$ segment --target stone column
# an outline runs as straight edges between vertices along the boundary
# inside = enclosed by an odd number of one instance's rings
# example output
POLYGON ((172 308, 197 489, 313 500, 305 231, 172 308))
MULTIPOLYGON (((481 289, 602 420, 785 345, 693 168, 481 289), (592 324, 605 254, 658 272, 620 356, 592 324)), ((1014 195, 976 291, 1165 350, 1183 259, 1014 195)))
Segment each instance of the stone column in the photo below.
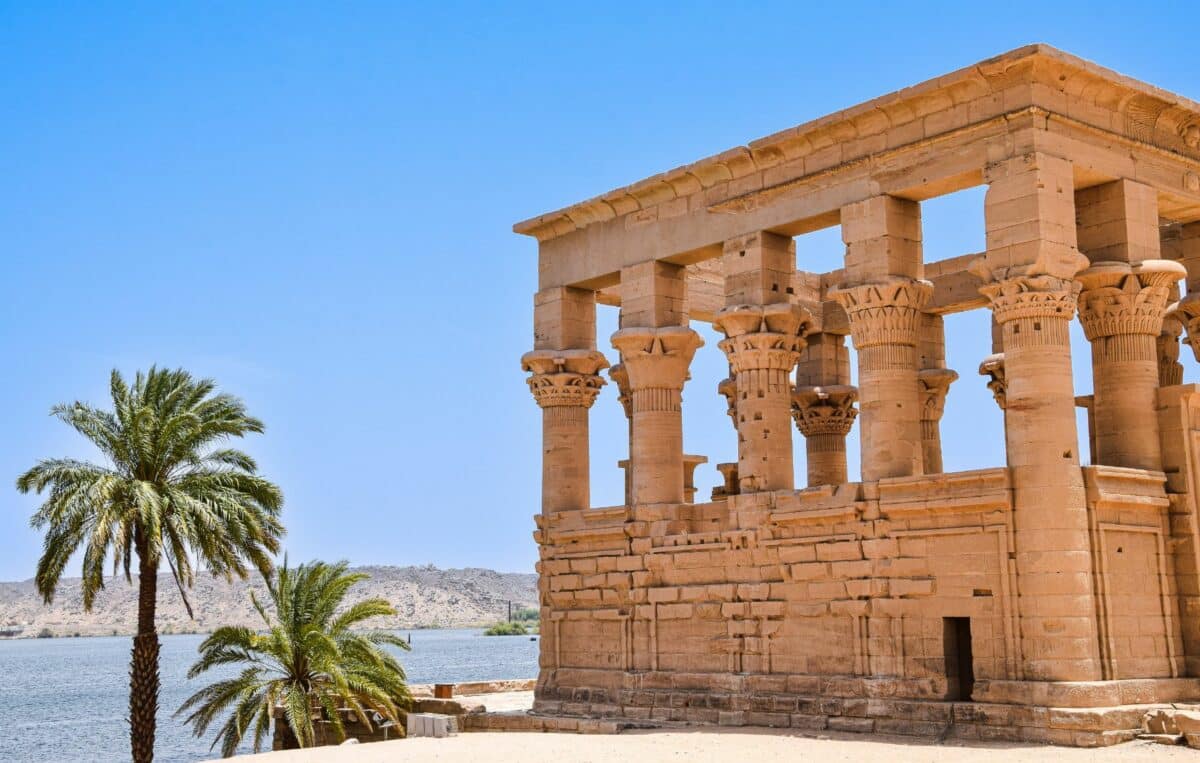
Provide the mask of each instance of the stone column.
POLYGON ((846 246, 846 282, 852 284, 829 293, 845 310, 858 360, 859 417, 863 481, 922 474, 921 401, 918 384, 918 321, 932 293, 932 285, 923 279, 920 206, 915 202, 881 195, 841 209, 842 236, 846 246))
POLYGON ((995 353, 986 357, 979 366, 979 375, 988 377, 987 386, 992 393, 999 408, 1003 411, 1006 407, 1006 398, 1007 394, 1003 353, 995 353))
POLYGON ((1004 356, 1006 442, 1013 493, 1016 568, 1021 622, 1022 673, 1026 680, 1099 681, 1100 672, 1086 500, 1079 461, 1069 331, 1079 287, 1072 277, 1088 263, 1076 248, 1073 172, 1070 162, 1034 152, 988 167, 986 200, 987 252, 972 268, 984 281, 981 291, 990 301, 994 317, 1001 327, 1004 356))
POLYGON ((1003 412, 1006 403, 1005 399, 1006 393, 1004 370, 1003 342, 1001 329, 993 314, 991 322, 991 344, 992 354, 984 358, 979 367, 978 374, 988 377, 987 386, 992 393, 999 408, 1003 412))
POLYGON ((1158 342, 1172 286, 1186 274, 1183 265, 1160 259, 1159 219, 1156 191, 1150 187, 1124 179, 1079 191, 1076 195, 1079 250, 1087 255, 1092 265, 1077 277, 1083 286, 1079 299, 1080 321, 1092 346, 1094 389, 1093 409, 1097 463, 1161 471, 1162 463, 1156 411, 1159 381, 1158 342))
POLYGON ((922 369, 918 374, 922 404, 921 411, 921 429, 923 464, 925 474, 938 474, 943 472, 943 461, 940 434, 940 421, 943 415, 945 402, 950 384, 958 378, 957 372, 946 368, 922 369))
POLYGON ((1197 361, 1200 361, 1200 221, 1187 224, 1173 226, 1161 241, 1163 254, 1168 258, 1178 261, 1185 267, 1187 275, 1185 295, 1177 304, 1173 314, 1186 333, 1183 342, 1191 347, 1197 361))
POLYGON ((842 335, 830 333, 816 333, 810 335, 797 367, 796 388, 792 398, 792 414, 797 427, 805 437, 807 454, 807 485, 843 484, 848 481, 846 461, 846 438, 857 415, 857 389, 850 385, 851 374, 848 351, 842 335))
POLYGON ((942 316, 925 313, 920 318, 918 334, 919 338, 918 349, 920 369, 918 374, 919 390, 921 401, 921 430, 924 473, 934 474, 943 472, 943 460, 940 433, 940 424, 949 387, 959 376, 956 372, 945 367, 945 346, 944 323, 942 316))
POLYGON ((1180 338, 1183 328, 1175 314, 1169 313, 1164 317, 1163 326, 1157 341, 1157 350, 1159 369, 1159 386, 1171 386, 1183 383, 1183 365, 1179 362, 1180 348, 1180 338))
POLYGON ((624 495, 625 505, 632 505, 632 474, 628 454, 632 452, 633 442, 632 407, 632 398, 629 383, 628 374, 622 364, 618 363, 610 368, 608 374, 611 380, 617 385, 618 395, 618 401, 621 405, 627 421, 627 458, 618 462, 618 467, 623 470, 624 478, 624 495))
POLYGON ((1079 298, 1079 312, 1085 335, 1092 345, 1094 387, 1092 413, 1095 423, 1096 462, 1101 464, 1161 471, 1162 462, 1156 410, 1159 381, 1158 339, 1162 331, 1170 285, 1182 275, 1184 269, 1176 263, 1154 260, 1135 264, 1108 262, 1094 264, 1078 276, 1083 288, 1079 298))
POLYGON ((696 350, 704 342, 697 333, 686 326, 687 318, 682 267, 654 261, 622 269, 620 290, 622 302, 619 330, 612 335, 612 344, 619 352, 630 387, 632 434, 630 455, 631 469, 631 505, 653 503, 682 503, 685 497, 681 407, 683 386, 688 377, 688 368, 696 350))
MULTIPOLYGON (((738 470, 738 463, 720 463, 715 466, 724 479, 724 485, 714 489, 713 498, 722 498, 738 494, 739 490, 738 470)), ((727 406, 727 412, 736 435, 738 422, 737 415, 737 403, 736 382, 731 368, 728 377, 720 381, 717 388, 718 393, 725 398, 727 406)))
POLYGON ((725 277, 725 306, 717 315, 712 326, 727 337, 718 344, 728 358, 735 389, 739 488, 741 493, 795 489, 791 429, 791 373, 803 349, 812 318, 805 309, 790 302, 795 264, 794 242, 789 238, 764 231, 725 243, 722 259, 725 277))
POLYGON ((528 385, 543 414, 542 514, 590 507, 588 412, 605 382, 599 373, 609 362, 594 347, 594 292, 579 289, 555 288, 539 292, 535 299, 535 349, 521 357, 522 369, 530 373, 528 385))
POLYGON ((798 386, 793 395, 793 416, 797 427, 806 438, 807 460, 807 483, 809 487, 821 485, 839 485, 848 482, 846 450, 846 438, 857 415, 856 407, 857 389, 850 385, 798 386))

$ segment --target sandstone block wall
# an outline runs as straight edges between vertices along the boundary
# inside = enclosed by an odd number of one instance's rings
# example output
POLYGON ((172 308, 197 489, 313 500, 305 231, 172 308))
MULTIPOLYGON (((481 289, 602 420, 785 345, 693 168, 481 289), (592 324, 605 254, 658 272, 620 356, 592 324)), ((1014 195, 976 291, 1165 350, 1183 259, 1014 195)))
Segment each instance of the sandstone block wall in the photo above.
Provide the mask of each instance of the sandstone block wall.
POLYGON ((536 709, 561 716, 929 733, 1091 745, 1127 739, 1143 705, 1200 699, 1200 394, 1181 377, 1180 343, 1200 348, 1200 105, 1044 46, 1029 46, 515 226, 540 242, 534 349, 523 361, 544 425, 543 506, 536 519, 543 626, 536 709), (940 419, 959 372, 949 366, 942 316, 973 309, 990 309, 993 327, 973 359, 1004 416, 1006 462, 988 470, 944 473, 940 419), (731 372, 712 396, 724 400, 737 439, 738 463, 716 464, 725 481, 708 502, 696 502, 693 474, 706 456, 684 454, 681 399, 691 360, 703 347, 689 321, 711 321, 731 372), (596 303, 620 306, 620 329, 610 340, 621 361, 610 370, 629 428, 625 506, 591 508, 588 489, 588 421, 608 364, 594 337, 596 303), (925 263, 922 200, 983 184, 986 251, 925 263), (793 237, 839 225, 846 266, 826 274, 797 270, 793 237), (1091 351, 1093 395, 1074 390, 1070 326, 1078 318, 1091 351), (797 490, 792 422, 805 441, 808 487, 797 490), (862 474, 847 474, 846 435, 860 427, 862 474), (1087 453, 1080 454, 1075 406, 1088 409, 1087 453), (852 375, 847 336, 858 361, 852 375))

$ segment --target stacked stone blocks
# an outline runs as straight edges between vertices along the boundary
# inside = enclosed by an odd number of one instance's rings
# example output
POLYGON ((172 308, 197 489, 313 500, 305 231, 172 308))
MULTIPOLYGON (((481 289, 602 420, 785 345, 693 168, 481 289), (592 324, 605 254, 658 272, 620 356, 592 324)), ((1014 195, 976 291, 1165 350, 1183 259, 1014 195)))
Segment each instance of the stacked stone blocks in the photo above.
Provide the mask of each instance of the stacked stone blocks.
POLYGON ((543 505, 536 519, 543 625, 536 708, 541 718, 779 726, 1097 745, 1130 739, 1147 706, 1200 699, 1200 397, 1183 379, 1177 353, 1200 329, 1200 106, 1042 46, 1032 46, 516 226, 539 239, 539 291, 535 306, 535 350, 522 361, 544 419, 543 505), (991 469, 945 473, 940 423, 958 373, 947 364, 944 315, 987 308, 994 320, 974 359, 1003 416, 1006 462, 991 469), (711 322, 731 373, 718 389, 736 433, 738 462, 717 465, 724 482, 707 502, 696 502, 692 474, 705 457, 684 454, 682 397, 690 362, 703 343, 689 323, 711 322), (603 382, 594 333, 596 303, 620 306, 620 328, 611 341, 621 360, 609 372, 630 425, 625 504, 593 509, 588 498, 587 416, 603 382), (924 262, 921 200, 983 183, 986 252, 924 262), (823 275, 798 269, 793 236, 835 225, 841 228, 846 267, 823 275), (1095 392, 1075 395, 1069 325, 1078 318, 1090 347, 1095 392), (807 488, 796 487, 792 425, 805 440, 807 488), (846 436, 860 427, 861 475, 847 474, 846 436), (1075 406, 1088 408, 1088 454, 1080 454, 1075 406), (852 375, 847 336, 858 361, 852 375))

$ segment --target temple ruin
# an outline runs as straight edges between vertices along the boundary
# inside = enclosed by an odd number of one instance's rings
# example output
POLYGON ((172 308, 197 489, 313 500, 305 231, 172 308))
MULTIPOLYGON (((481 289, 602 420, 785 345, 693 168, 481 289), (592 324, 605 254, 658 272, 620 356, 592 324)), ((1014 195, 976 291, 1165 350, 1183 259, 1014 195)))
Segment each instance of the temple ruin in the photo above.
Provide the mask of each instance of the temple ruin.
POLYGON ((550 715, 883 732, 1096 745, 1128 740, 1149 704, 1200 700, 1200 386, 1183 383, 1179 341, 1200 351, 1200 105, 1043 45, 1034 44, 514 226, 539 241, 533 348, 521 361, 543 419, 542 506, 536 517, 543 633, 535 710, 550 715), (689 399, 727 405, 737 440, 738 463, 716 465, 726 480, 707 501, 696 497, 691 473, 705 458, 685 453, 680 401, 695 353, 716 350, 727 358, 731 374, 718 390, 688 388, 689 399), (1003 410, 1007 464, 943 474, 939 422, 947 394, 963 384, 986 384, 1003 410), (589 411, 605 383, 613 383, 630 424, 625 506, 591 507, 589 491, 589 411), (922 259, 922 201, 985 185, 986 250, 930 263, 922 259), (990 309, 992 336, 979 336, 981 367, 945 368, 943 315, 990 309), (844 268, 824 274, 797 270, 795 237, 837 225, 845 245, 844 268), (1076 397, 1068 325, 1077 317, 1091 346, 1094 393, 1076 397), (620 306, 613 366, 597 348, 596 303, 620 306), (1088 408, 1091 465, 1081 466, 1075 407, 1088 408), (846 435, 858 424, 862 474, 847 474, 846 435), (690 321, 707 321, 726 338, 707 349, 690 321), (803 439, 807 466, 797 485, 793 425, 803 439))

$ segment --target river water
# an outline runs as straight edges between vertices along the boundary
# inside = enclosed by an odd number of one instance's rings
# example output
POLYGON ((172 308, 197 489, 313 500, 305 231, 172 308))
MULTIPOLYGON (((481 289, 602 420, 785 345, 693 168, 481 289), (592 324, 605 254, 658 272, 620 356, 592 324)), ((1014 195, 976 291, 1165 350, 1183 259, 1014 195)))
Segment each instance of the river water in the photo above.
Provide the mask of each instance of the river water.
MULTIPOLYGON (((131 638, 125 637, 0 640, 0 761, 28 763, 128 760, 127 693, 131 638)), ((527 637, 484 637, 480 629, 412 630, 412 651, 400 653, 410 683, 452 682, 536 677, 538 644, 527 637)), ((237 670, 211 670, 207 676, 188 683, 186 676, 203 635, 161 636, 161 684, 155 761, 174 763, 219 757, 219 751, 209 752, 212 737, 197 740, 179 718, 171 717, 180 704, 200 687, 237 670)))

